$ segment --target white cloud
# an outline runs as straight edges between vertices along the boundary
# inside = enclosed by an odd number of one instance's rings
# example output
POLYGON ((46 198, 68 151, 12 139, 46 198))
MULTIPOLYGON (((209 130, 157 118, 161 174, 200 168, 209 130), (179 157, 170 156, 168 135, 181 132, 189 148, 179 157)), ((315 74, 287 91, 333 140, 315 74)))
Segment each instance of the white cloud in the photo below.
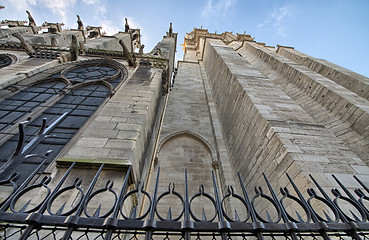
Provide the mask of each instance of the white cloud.
POLYGON ((272 13, 272 18, 273 18, 279 23, 287 16, 289 15, 289 9, 287 7, 283 7, 278 9, 272 13))
POLYGON ((89 5, 92 5, 100 2, 100 0, 83 0, 83 2, 89 5))
MULTIPOLYGON (((34 6, 35 4, 36 6, 36 0, 19 0, 15 1, 9 1, 7 2, 8 6, 4 5, 6 6, 6 9, 14 9, 18 12, 22 12, 24 14, 27 9, 30 9, 30 5, 34 6)), ((26 14, 25 16, 27 16, 26 14)))
POLYGON ((103 15, 107 12, 106 9, 106 2, 103 0, 82 0, 83 2, 84 3, 88 5, 93 7, 96 10, 97 14, 102 15, 103 15))
POLYGON ((102 32, 104 32, 108 35, 112 35, 117 33, 122 30, 123 29, 121 29, 115 25, 115 24, 108 20, 105 20, 103 21, 99 24, 102 28, 102 32))
MULTIPOLYGON (((9 0, 4 4, 6 8, 5 10, 11 11, 12 16, 7 19, 23 20, 21 19, 28 20, 25 10, 29 10, 35 19, 37 24, 40 25, 45 21, 54 22, 62 22, 66 25, 62 28, 77 28, 76 15, 79 14, 85 26, 90 25, 102 27, 102 32, 106 32, 107 35, 112 35, 124 30, 125 21, 123 16, 127 16, 123 13, 118 16, 111 16, 107 13, 108 5, 108 0, 9 0), (90 13, 89 15, 85 15, 76 9, 77 5, 90 13), (39 11, 45 8, 49 10, 39 15, 39 11), (47 17, 42 19, 38 19, 39 16, 47 17), (12 17, 13 16, 24 16, 22 17, 12 17)), ((136 19, 128 16, 128 21, 131 28, 138 28, 144 31, 143 29, 136 19)), ((142 40, 145 40, 145 36, 143 36, 142 40)))
POLYGON ((286 7, 281 7, 276 9, 266 18, 266 20, 265 21, 257 25, 257 28, 271 28, 276 29, 277 34, 282 36, 284 37, 285 35, 283 25, 284 20, 290 15, 291 15, 291 11, 290 8, 286 7))
POLYGON ((216 1, 212 0, 208 0, 206 5, 202 12, 203 17, 207 18, 208 19, 212 18, 225 17, 230 9, 237 4, 237 0, 218 0, 216 1))
POLYGON ((59 15, 64 23, 67 25, 69 23, 68 10, 68 9, 72 9, 74 4, 76 3, 76 0, 40 0, 44 5, 52 11, 52 13, 59 15))
POLYGON ((130 28, 134 28, 138 29, 137 28, 142 30, 142 28, 139 23, 135 22, 137 21, 131 17, 126 17, 124 18, 122 18, 123 27, 125 25, 125 18, 128 18, 127 19, 128 23, 130 27, 130 28))
POLYGON ((34 6, 36 5, 36 0, 28 0, 29 3, 34 6))
MULTIPOLYGON (((112 35, 117 33, 120 31, 124 31, 125 22, 125 18, 123 17, 121 17, 121 22, 118 24, 106 19, 100 21, 99 25, 102 26, 102 32, 104 32, 108 35, 112 35)), ((136 28, 141 29, 141 33, 142 32, 142 28, 139 23, 138 23, 131 17, 127 17, 128 23, 131 29, 132 28, 136 28)))

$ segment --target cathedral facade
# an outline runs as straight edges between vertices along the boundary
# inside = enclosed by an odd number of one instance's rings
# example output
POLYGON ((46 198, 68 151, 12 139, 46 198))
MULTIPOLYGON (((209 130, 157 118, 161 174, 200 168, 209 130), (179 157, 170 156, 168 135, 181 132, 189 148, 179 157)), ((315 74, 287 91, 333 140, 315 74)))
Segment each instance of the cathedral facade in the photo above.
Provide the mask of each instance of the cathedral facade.
POLYGON ((341 231, 355 239, 361 239, 360 231, 369 230, 366 220, 369 214, 364 202, 368 200, 369 193, 358 189, 368 190, 369 182, 369 79, 329 62, 309 56, 287 46, 272 47, 256 41, 250 35, 227 32, 219 34, 196 28, 185 37, 183 45, 184 59, 175 63, 177 36, 171 25, 161 41, 149 52, 145 53, 139 29, 131 29, 127 21, 125 30, 112 36, 103 35, 100 27, 84 26, 78 16, 78 29, 63 29, 60 23, 45 23, 38 27, 29 12, 29 22, 2 20, 0 32, 0 183, 1 221, 20 224, 20 226, 2 227, 0 234, 5 239, 12 239, 8 233, 14 234, 14 239, 34 239, 43 225, 49 225, 61 227, 42 234, 48 239, 86 238, 88 230, 76 233, 79 228, 103 228, 103 233, 92 233, 96 239, 121 239, 118 234, 137 234, 120 230, 145 230, 146 238, 153 239, 154 230, 179 231, 185 239, 191 238, 191 232, 217 232, 222 239, 226 239, 226 232, 248 232, 259 239, 263 239, 263 231, 289 233, 294 240, 302 236, 300 232, 314 232, 329 240, 328 231, 341 231), (284 198, 290 198, 291 203, 282 202, 284 198))

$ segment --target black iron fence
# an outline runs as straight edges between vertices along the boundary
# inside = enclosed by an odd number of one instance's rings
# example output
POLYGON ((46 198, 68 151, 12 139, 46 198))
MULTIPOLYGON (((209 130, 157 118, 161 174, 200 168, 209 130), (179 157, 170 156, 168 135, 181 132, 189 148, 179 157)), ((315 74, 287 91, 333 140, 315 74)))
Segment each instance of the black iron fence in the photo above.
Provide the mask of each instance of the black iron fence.
POLYGON ((47 129, 44 124, 35 140, 24 146, 22 135, 14 159, 20 161, 33 157, 41 158, 43 162, 20 184, 15 184, 19 173, 13 173, 0 182, 0 188, 9 193, 2 192, 3 198, 0 204, 0 239, 122 239, 129 240, 148 239, 223 239, 301 239, 367 239, 369 235, 369 189, 358 177, 352 176, 362 188, 351 191, 343 185, 337 177, 333 176, 341 189, 331 189, 332 198, 311 175, 316 191, 312 188, 307 188, 308 198, 304 196, 291 177, 287 175, 293 189, 281 188, 279 193, 273 188, 267 177, 263 175, 267 189, 258 186, 253 193, 247 191, 240 175, 238 175, 240 193, 236 193, 233 187, 229 187, 222 195, 213 172, 213 189, 208 193, 202 185, 196 194, 190 195, 187 172, 184 173, 184 189, 181 193, 176 191, 174 184, 169 184, 167 191, 159 192, 160 168, 157 172, 153 193, 146 192, 143 184, 137 183, 134 188, 129 188, 131 170, 130 166, 125 173, 125 177, 118 190, 113 188, 113 182, 108 180, 103 188, 97 188, 97 182, 104 167, 102 163, 86 189, 81 188, 81 179, 77 178, 66 183, 75 164, 73 162, 57 182, 46 176, 35 180, 48 158, 48 152, 44 155, 24 155, 30 144, 35 144, 45 137, 47 129), (214 208, 214 215, 209 217, 202 207, 202 217, 198 216, 199 208, 193 204, 199 198, 207 199, 209 207, 214 208), (165 217, 158 210, 158 205, 168 196, 176 200, 177 205, 169 207, 165 217), (237 207, 230 212, 227 206, 234 199, 244 210, 242 218, 237 207), (139 211, 138 206, 132 199, 144 199, 146 206, 139 211), (65 196, 72 196, 74 192, 74 203, 67 205, 65 196), (262 208, 258 207, 261 201, 267 202, 262 208), (173 207, 177 210, 177 215, 172 214, 173 207), (274 209, 273 215, 267 209, 274 209), (32 199, 28 197, 37 192, 32 199), (91 204, 97 200, 98 204, 91 204))

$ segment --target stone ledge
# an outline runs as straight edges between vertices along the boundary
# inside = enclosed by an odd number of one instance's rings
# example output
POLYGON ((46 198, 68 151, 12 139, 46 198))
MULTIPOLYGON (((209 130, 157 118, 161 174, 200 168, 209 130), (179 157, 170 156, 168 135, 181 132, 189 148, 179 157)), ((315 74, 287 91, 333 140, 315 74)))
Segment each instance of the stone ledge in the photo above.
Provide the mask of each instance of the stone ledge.
POLYGON ((73 162, 76 162, 75 168, 93 169, 98 168, 99 168, 102 163, 104 163, 104 169, 117 170, 128 169, 128 167, 132 165, 130 161, 129 160, 119 159, 98 159, 76 158, 70 158, 66 157, 64 158, 60 158, 56 160, 57 167, 61 168, 65 168, 70 166, 73 162))

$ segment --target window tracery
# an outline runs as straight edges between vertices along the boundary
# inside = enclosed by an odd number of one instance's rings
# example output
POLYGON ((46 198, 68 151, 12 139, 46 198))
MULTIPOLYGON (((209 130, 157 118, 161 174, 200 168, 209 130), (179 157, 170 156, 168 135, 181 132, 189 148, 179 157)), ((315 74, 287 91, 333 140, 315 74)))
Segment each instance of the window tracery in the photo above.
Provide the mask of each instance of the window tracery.
MULTIPOLYGON (((16 125, 30 116, 33 117, 25 129, 26 133, 26 143, 30 142, 33 137, 37 132, 45 117, 50 124, 66 112, 67 116, 56 126, 52 130, 47 138, 35 146, 31 153, 44 152, 48 150, 53 150, 49 157, 49 163, 57 157, 64 147, 73 137, 112 92, 125 78, 127 74, 124 66, 112 60, 100 59, 78 62, 77 64, 57 73, 53 73, 49 78, 43 79, 28 87, 19 87, 20 90, 0 103, 0 140, 0 162, 0 167, 10 160, 17 145, 18 137, 16 125)), ((39 160, 32 158, 17 165, 15 169, 9 169, 9 174, 16 171, 31 172, 39 164, 39 160)))
POLYGON ((1 53, 0 56, 0 69, 4 67, 8 66, 16 62, 17 60, 16 56, 15 56, 11 54, 7 54, 1 53))

